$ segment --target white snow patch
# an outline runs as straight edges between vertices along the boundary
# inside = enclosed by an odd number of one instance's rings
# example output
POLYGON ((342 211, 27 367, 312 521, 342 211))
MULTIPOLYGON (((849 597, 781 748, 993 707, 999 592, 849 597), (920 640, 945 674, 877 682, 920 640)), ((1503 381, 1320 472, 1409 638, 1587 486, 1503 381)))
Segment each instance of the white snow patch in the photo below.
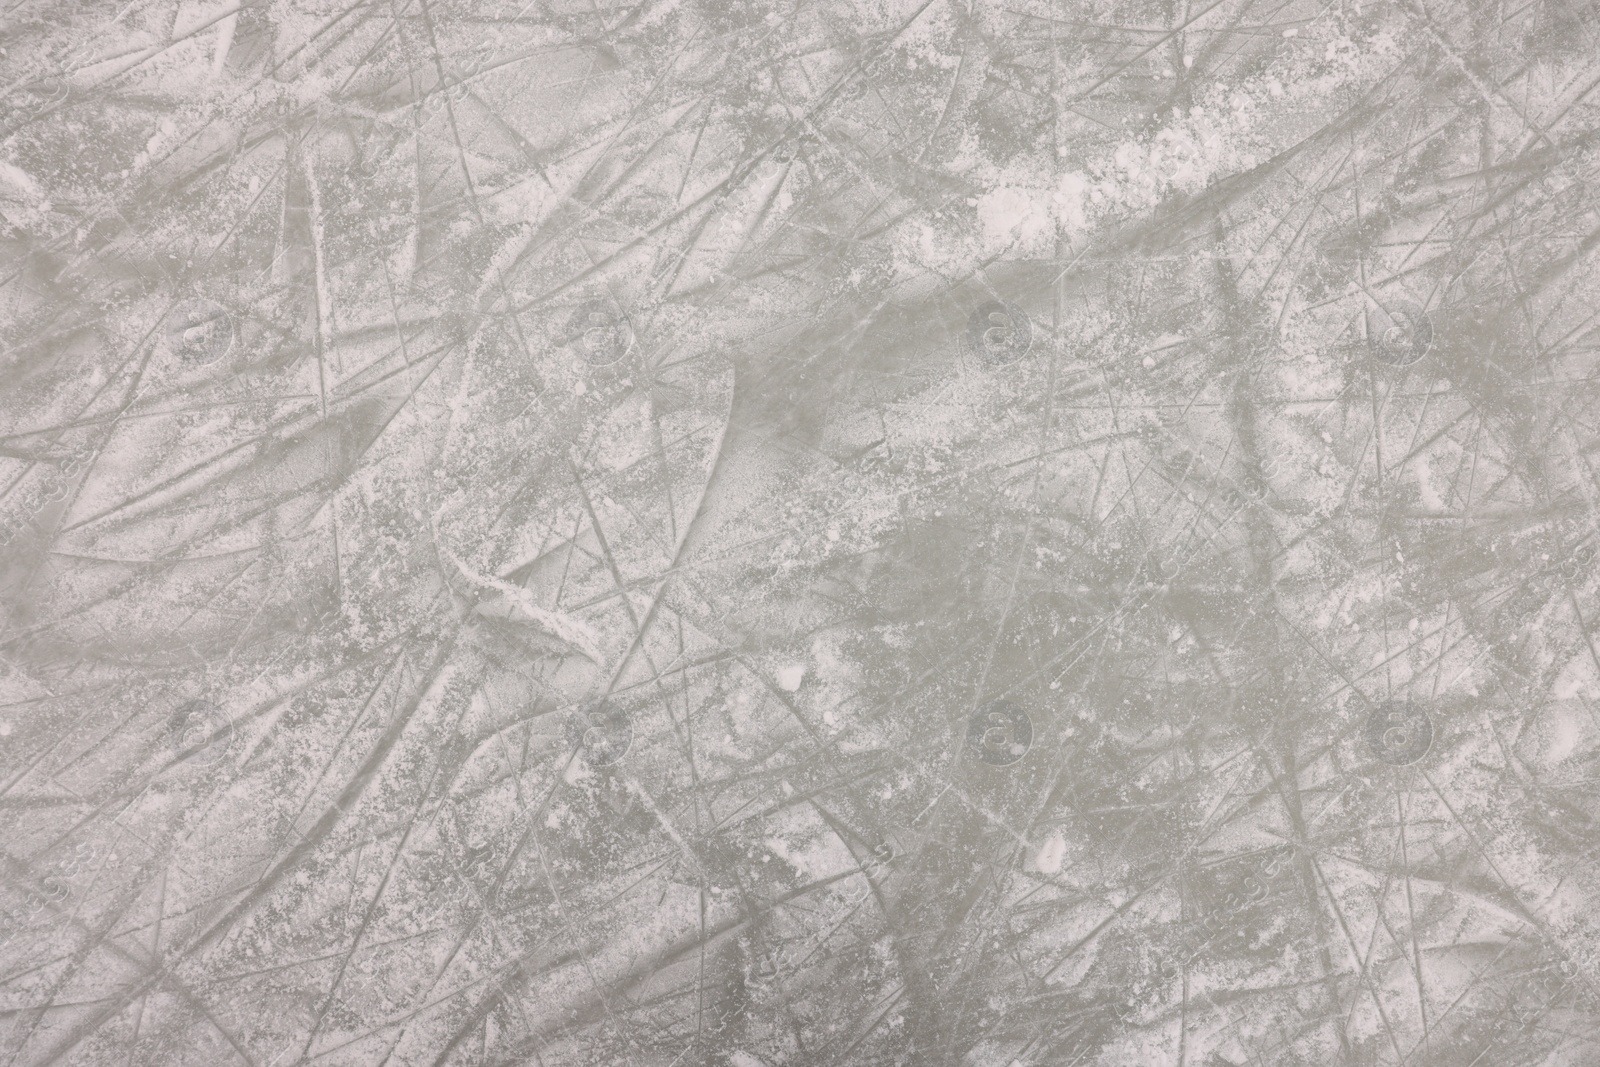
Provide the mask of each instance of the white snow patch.
POLYGON ((1038 850, 1034 858, 1034 863, 1039 872, 1048 875, 1058 874, 1062 868, 1066 850, 1065 840, 1060 832, 1056 831, 1049 836, 1038 850))

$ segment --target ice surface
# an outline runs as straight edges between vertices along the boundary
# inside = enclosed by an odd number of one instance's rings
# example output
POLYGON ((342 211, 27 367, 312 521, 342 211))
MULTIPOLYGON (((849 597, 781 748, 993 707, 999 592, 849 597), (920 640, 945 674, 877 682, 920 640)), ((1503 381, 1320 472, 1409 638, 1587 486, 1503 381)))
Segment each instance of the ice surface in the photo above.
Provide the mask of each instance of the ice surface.
POLYGON ((1247 1067, 1589 1067, 1600 1062, 1600 579, 1595 572, 1600 495, 1600 9, 1580 3, 791 2, 787 0, 14 0, 0 16, 0 1067, 424 1067, 1247 1067))

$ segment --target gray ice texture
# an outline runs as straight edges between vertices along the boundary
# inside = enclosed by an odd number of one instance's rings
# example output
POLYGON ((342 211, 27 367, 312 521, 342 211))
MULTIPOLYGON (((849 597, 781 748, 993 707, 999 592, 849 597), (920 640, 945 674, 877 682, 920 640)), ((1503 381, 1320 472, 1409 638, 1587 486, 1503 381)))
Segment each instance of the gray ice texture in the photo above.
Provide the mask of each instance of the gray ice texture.
POLYGON ((1600 1045, 1600 5, 1553 0, 0 0, 0 1067, 1597 1067, 1600 1045))

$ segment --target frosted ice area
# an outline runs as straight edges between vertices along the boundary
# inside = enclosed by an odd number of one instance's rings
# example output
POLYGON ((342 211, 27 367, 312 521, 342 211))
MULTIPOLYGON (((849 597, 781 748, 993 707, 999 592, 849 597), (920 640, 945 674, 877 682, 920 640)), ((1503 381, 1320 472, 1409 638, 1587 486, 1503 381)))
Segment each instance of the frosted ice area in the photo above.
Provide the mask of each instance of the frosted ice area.
POLYGON ((0 1067, 1594 1067, 1600 1060, 1600 7, 1571 1, 1033 0, 11 0, 0 6, 0 1067))

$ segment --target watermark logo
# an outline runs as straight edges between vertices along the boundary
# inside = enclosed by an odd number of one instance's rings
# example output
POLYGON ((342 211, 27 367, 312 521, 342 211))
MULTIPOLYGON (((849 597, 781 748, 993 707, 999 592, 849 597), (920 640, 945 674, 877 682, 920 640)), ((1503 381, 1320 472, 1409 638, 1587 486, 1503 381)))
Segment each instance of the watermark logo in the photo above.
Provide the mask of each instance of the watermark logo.
POLYGON ((563 344, 571 347, 588 366, 595 368, 610 367, 622 361, 632 348, 632 332, 625 318, 605 301, 591 300, 576 308, 567 323, 563 344))
POLYGON ((167 730, 167 743, 177 759, 192 765, 207 767, 217 764, 227 757, 234 743, 234 730, 232 722, 215 706, 204 700, 194 700, 179 708, 169 720, 167 730))
POLYGON ((1033 725, 1027 713, 1016 703, 1003 699, 991 702, 977 712, 969 722, 966 742, 979 758, 990 765, 1001 767, 1013 765, 1023 758, 1031 746, 1033 738, 1033 725))
POLYGON ((607 701, 602 701, 577 713, 574 723, 578 746, 581 750, 587 763, 594 767, 608 767, 620 762, 630 750, 633 739, 633 729, 631 720, 626 711, 607 701))
POLYGON ((968 320, 965 337, 966 347, 980 360, 991 365, 1006 365, 1021 359, 1030 351, 1033 341, 1031 320, 1020 308, 997 301, 990 301, 980 306, 972 312, 968 320))
POLYGON ((750 964, 747 985, 755 991, 764 992, 773 990, 785 973, 785 960, 783 950, 775 947, 770 951, 755 951, 750 964))
POLYGON ((1434 732, 1431 720, 1424 710, 1411 703, 1388 702, 1375 707, 1368 717, 1364 732, 1367 744, 1375 758, 1395 766, 1403 766, 1415 763, 1422 759, 1432 747, 1434 732))
POLYGON ((1433 326, 1427 313, 1419 306, 1411 302, 1399 301, 1380 308, 1371 315, 1369 329, 1375 358, 1391 366, 1404 367, 1416 363, 1428 353, 1433 341, 1433 326))
POLYGON ((1282 455, 1275 453, 1262 458, 1256 467, 1247 473, 1241 484, 1244 494, 1253 500, 1263 501, 1274 494, 1274 483, 1290 470, 1289 460, 1282 455))
POLYGON ((14 114, 25 121, 40 118, 66 102, 69 96, 69 87, 66 81, 58 77, 49 77, 17 89, 12 92, 8 101, 14 114))
POLYGON ((197 365, 210 364, 224 357, 232 348, 235 338, 234 324, 226 309, 212 301, 196 298, 181 301, 173 308, 166 321, 166 337, 171 350, 185 362, 197 365))

